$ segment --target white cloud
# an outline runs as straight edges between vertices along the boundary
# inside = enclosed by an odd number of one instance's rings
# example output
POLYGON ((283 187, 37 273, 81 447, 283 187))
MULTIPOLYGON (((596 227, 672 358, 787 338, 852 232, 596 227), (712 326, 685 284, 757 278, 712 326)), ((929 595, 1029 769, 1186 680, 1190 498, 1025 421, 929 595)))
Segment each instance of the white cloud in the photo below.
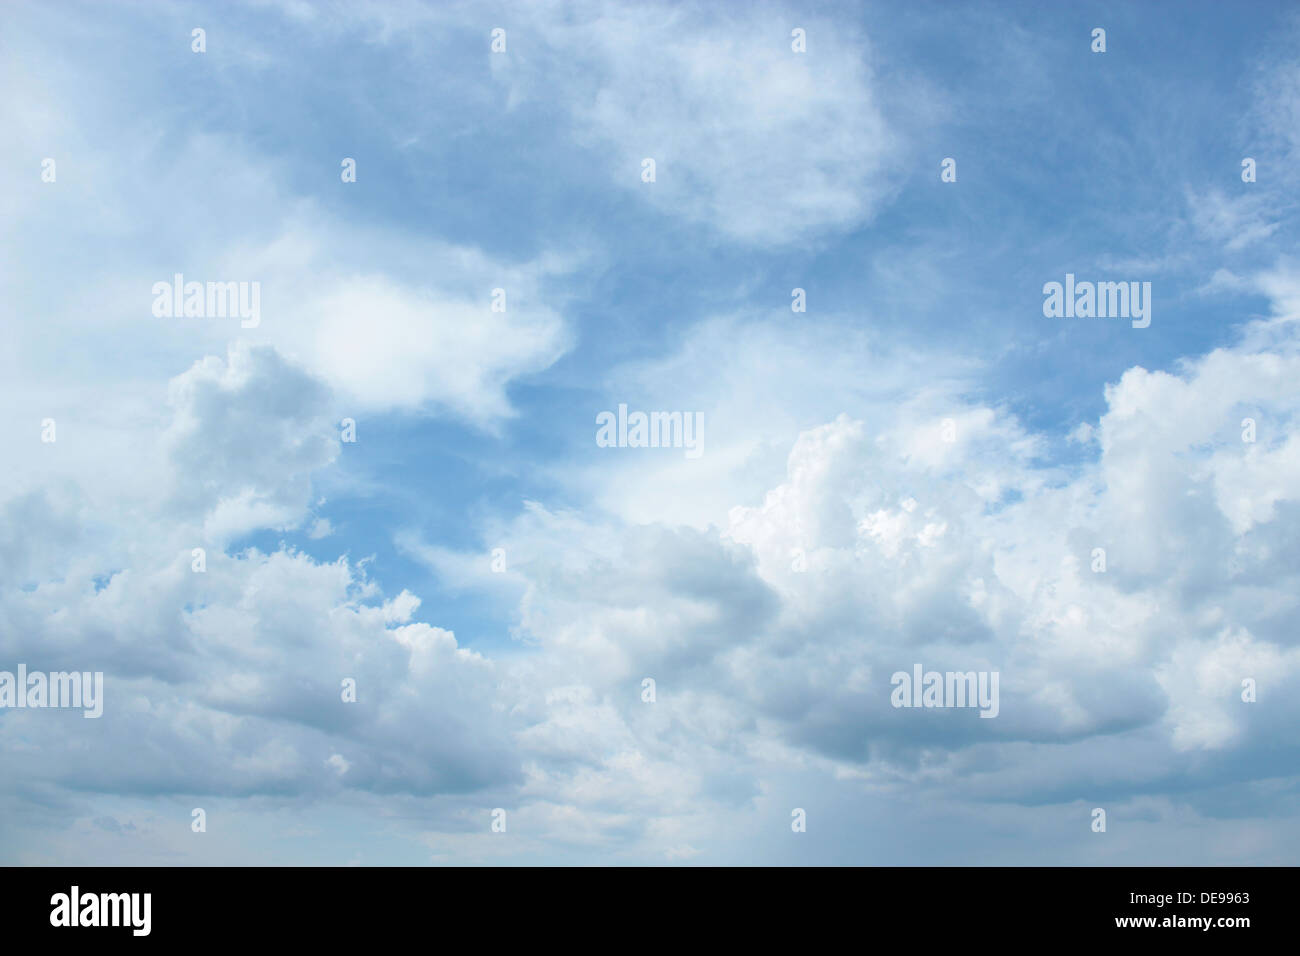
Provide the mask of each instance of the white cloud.
POLYGON ((606 154, 610 180, 670 214, 711 226, 732 240, 785 246, 817 233, 845 229, 869 220, 890 192, 899 136, 884 120, 867 38, 842 19, 834 21, 760 6, 732 12, 689 5, 669 7, 594 3, 577 13, 558 6, 531 6, 524 15, 529 28, 540 33, 547 45, 547 76, 532 75, 527 64, 499 72, 512 85, 512 96, 552 97, 568 105, 580 138, 606 154), (796 25, 806 30, 808 53, 793 53, 791 34, 796 25), (656 160, 656 183, 641 182, 642 159, 656 160))
MULTIPOLYGON (((1294 735, 1300 513, 1295 270, 1290 262, 1245 280, 1271 297, 1275 318, 1245 328, 1241 342, 1166 370, 1131 369, 1105 390, 1106 412, 1073 432, 1089 459, 1070 469, 1041 462, 1048 439, 970 388, 980 370, 952 355, 912 354, 880 338, 876 314, 833 323, 716 318, 690 331, 675 355, 610 370, 598 399, 705 412, 707 455, 698 462, 603 448, 548 472, 582 511, 531 502, 517 520, 486 519, 483 540, 506 549, 508 572, 492 574, 489 555, 403 537, 402 545, 455 589, 482 589, 517 608, 519 652, 489 656, 462 646, 441 608, 406 590, 388 596, 360 561, 320 562, 293 551, 226 553, 221 545, 254 529, 304 527, 315 541, 330 534, 312 483, 337 463, 341 412, 435 409, 490 429, 512 413, 508 387, 555 362, 573 334, 551 282, 572 272, 577 258, 542 253, 525 260, 362 226, 285 196, 286 171, 218 135, 167 144, 84 109, 59 127, 68 82, 54 69, 48 98, 13 97, 4 114, 27 139, 55 139, 86 122, 54 208, 97 210, 84 221, 111 262, 77 282, 33 281, 43 332, 13 351, 0 442, 17 452, 0 481, 0 660, 107 671, 105 718, 31 711, 0 714, 0 846, 34 819, 56 840, 23 859, 112 858, 112 835, 138 827, 137 854, 153 860, 202 853, 233 863, 257 847, 189 849, 167 835, 186 818, 119 812, 131 799, 323 804, 385 819, 442 858, 513 859, 530 853, 673 860, 785 853, 789 806, 948 826, 953 833, 1013 824, 1050 836, 1085 795, 1105 789, 1119 806, 1195 830, 1190 805, 1151 795, 1177 779, 1188 802, 1228 779, 1243 794, 1276 772, 1274 747, 1294 735), (178 259, 264 283, 264 324, 241 341, 220 325, 147 319, 148 287, 178 259), (999 669, 1004 679, 998 720, 890 708, 888 675, 916 662, 935 669, 999 669), (489 842, 484 811, 508 805, 515 842, 489 842), (75 336, 89 372, 52 376, 75 336), (95 139, 128 144, 128 154, 74 160, 95 139), (41 448, 32 423, 59 418, 61 442, 41 448), (113 170, 155 168, 175 152, 175 172, 114 178, 113 170), (490 290, 507 288, 509 312, 490 312, 490 290), (191 548, 209 545, 206 572, 191 571, 191 548), (1240 701, 1244 677, 1259 679, 1259 702, 1240 701), (358 703, 340 700, 342 679, 357 680, 358 703), (1258 421, 1257 442, 1241 442, 1244 416, 1258 421), (1090 570, 1094 548, 1107 549, 1106 574, 1090 570), (90 743, 67 747, 69 719, 90 743), (654 704, 640 697, 645 677, 658 682, 654 704)), ((513 33, 519 64, 495 66, 515 105, 552 95, 618 181, 667 212, 744 242, 778 245, 866 222, 883 199, 894 148, 861 39, 809 19, 809 54, 796 60, 784 17, 764 12, 717 26, 691 6, 651 11, 617 5, 559 35, 558 7, 529 8, 536 35, 513 33), (552 91, 536 87, 544 58, 570 59, 552 91), (660 182, 643 189, 636 172, 641 154, 660 158, 660 182)), ((1195 224, 1232 250, 1274 235, 1267 209, 1211 193, 1195 224)), ((42 200, 6 194, 14 236, 35 222, 42 200)), ((391 40, 401 36, 402 12, 374 14, 391 40)), ((349 18, 345 5, 312 19, 349 18)))
MULTIPOLYGON (((1300 673, 1300 655, 1289 635, 1298 612, 1295 540, 1300 540, 1300 465, 1294 453, 1300 350, 1288 329, 1274 327, 1264 350, 1248 328, 1239 344, 1187 362, 1174 373, 1132 369, 1106 390, 1107 409, 1089 435, 1096 458, 1070 473, 1039 463, 1040 440, 1003 412, 934 395, 910 409, 882 395, 859 420, 843 417, 802 432, 790 452, 784 477, 753 503, 717 509, 695 529, 664 526, 642 509, 635 518, 554 513, 535 505, 512 526, 493 528, 524 587, 519 623, 541 652, 523 663, 529 687, 565 689, 529 698, 521 742, 534 759, 528 791, 539 800, 592 807, 636 805, 633 793, 605 798, 634 766, 658 766, 679 834, 661 847, 712 845, 709 827, 695 824, 692 808, 733 801, 752 810, 753 787, 780 767, 806 762, 874 789, 933 788, 971 798, 1037 802, 1044 786, 1066 801, 1089 773, 1120 794, 1159 790, 1173 774, 1200 775, 1191 753, 1264 755, 1300 712, 1271 691, 1300 673), (935 669, 1001 671, 1001 715, 990 722, 896 711, 888 703, 890 673, 916 663, 935 669), (935 404, 947 407, 965 440, 947 444, 932 425, 935 404), (1240 441, 1241 408, 1253 408, 1267 425, 1254 446, 1240 441), (1088 769, 1032 772, 1051 753, 1076 754, 1088 769), (1245 676, 1271 688, 1267 707, 1239 698, 1245 676), (641 678, 657 680, 657 703, 640 701, 641 678), (1092 571, 1095 547, 1106 550, 1106 573, 1092 571), (792 566, 796 548, 807 556, 806 571, 792 566)), ((628 822, 606 820, 606 840, 626 846, 628 822)), ((442 550, 436 566, 455 577, 455 554, 442 550)), ((661 474, 682 475, 689 464, 674 460, 661 474)), ((636 839, 657 840, 643 818, 636 839)), ((604 475, 623 473, 611 458, 604 475)))

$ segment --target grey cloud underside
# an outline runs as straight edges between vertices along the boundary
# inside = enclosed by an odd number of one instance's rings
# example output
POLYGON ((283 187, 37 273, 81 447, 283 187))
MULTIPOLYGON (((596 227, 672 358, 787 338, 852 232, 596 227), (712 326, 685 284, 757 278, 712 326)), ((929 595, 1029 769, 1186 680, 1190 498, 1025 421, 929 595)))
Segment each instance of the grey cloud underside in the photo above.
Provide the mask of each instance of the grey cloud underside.
MULTIPOLYGON (((773 759, 856 768, 879 791, 940 789, 978 803, 1048 803, 1172 794, 1207 807, 1225 776, 1262 786, 1295 756, 1287 732, 1300 715, 1280 689, 1295 676, 1296 565, 1283 560, 1300 537, 1296 466, 1287 427, 1255 450, 1221 437, 1232 421, 1188 415, 1158 444, 1133 425, 1134 394, 1185 389, 1208 374, 1238 390, 1214 403, 1267 399, 1290 422, 1296 399, 1281 388, 1299 358, 1261 378, 1247 348, 1191 366, 1183 379, 1137 373, 1118 385, 1102 423, 1099 461, 1065 484, 1043 485, 1027 457, 996 482, 981 473, 1007 467, 987 439, 1017 431, 1001 414, 971 414, 969 442, 926 449, 933 422, 907 422, 876 438, 846 416, 803 434, 791 452, 785 481, 760 504, 732 509, 727 525, 701 529, 603 521, 532 508, 505 531, 529 652, 497 661, 458 647, 451 633, 414 619, 419 602, 408 593, 389 598, 347 559, 324 565, 296 552, 227 554, 216 541, 203 575, 190 571, 190 548, 232 491, 275 502, 291 523, 308 513, 311 473, 334 460, 328 387, 263 347, 201 362, 173 382, 164 487, 192 492, 159 496, 153 513, 95 516, 117 534, 87 549, 88 496, 72 481, 9 502, 0 551, 8 580, 34 580, 35 587, 5 593, 2 655, 39 669, 104 669, 114 704, 98 722, 59 712, 4 712, 8 761, 25 769, 9 798, 46 788, 78 793, 328 799, 341 793, 488 796, 545 806, 573 799, 611 817, 599 827, 602 841, 648 840, 647 823, 629 821, 620 760, 662 766, 679 788, 652 804, 660 814, 677 802, 745 808, 757 798, 762 766, 773 759), (889 705, 889 676, 918 662, 932 670, 1000 670, 1001 714, 990 722, 970 710, 908 710, 889 705), (1277 499, 1270 510, 1238 515, 1223 489, 1245 455, 1259 455, 1253 475, 1277 499), (1009 481, 1029 494, 993 511, 977 506, 1009 481), (1265 700, 1251 709, 1237 700, 1241 675, 1257 677, 1265 700), (1088 571, 1089 544, 1105 541, 1112 565, 1105 575, 1088 571), (642 677, 655 677, 660 699, 650 707, 638 697, 642 677), (339 681, 357 680, 359 703, 341 704, 339 681), (795 572, 789 557, 804 550, 808 570, 795 572)), ((1260 812, 1261 800, 1241 799, 1239 813, 1260 812)))

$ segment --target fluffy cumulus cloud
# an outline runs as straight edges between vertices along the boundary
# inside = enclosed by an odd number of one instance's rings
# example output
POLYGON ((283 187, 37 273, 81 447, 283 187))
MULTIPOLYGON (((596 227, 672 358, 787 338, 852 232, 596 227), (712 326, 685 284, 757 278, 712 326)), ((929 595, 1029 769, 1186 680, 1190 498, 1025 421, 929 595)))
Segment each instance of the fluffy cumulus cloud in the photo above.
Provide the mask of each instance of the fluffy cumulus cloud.
MULTIPOLYGON (((1240 344, 1187 362, 1175 374, 1132 368, 1109 388, 1087 462, 1065 472, 1037 462, 1035 438, 1006 413, 980 406, 953 407, 947 435, 940 420, 918 420, 875 432, 845 415, 801 433, 789 453, 785 478, 752 506, 737 505, 706 530, 583 518, 534 506, 512 526, 493 531, 509 555, 523 630, 542 652, 527 665, 538 688, 523 737, 534 760, 527 792, 551 805, 589 801, 586 823, 617 845, 632 830, 645 839, 668 808, 684 845, 709 842, 720 814, 750 811, 774 766, 813 765, 871 791, 961 794, 975 801, 1038 803, 1044 799, 1138 801, 1180 779, 1191 788, 1229 767, 1244 786, 1263 786, 1276 771, 1270 760, 1300 716, 1285 690, 1300 670, 1296 641, 1300 466, 1294 453, 1300 356, 1291 323, 1262 322, 1240 344), (912 711, 891 706, 891 676, 920 664, 928 670, 1000 672, 1000 711, 993 721, 962 710, 912 711), (657 813, 617 814, 649 793, 658 795, 657 813), (645 679, 654 680, 655 703, 644 701, 645 679), (1254 705, 1242 699, 1247 680, 1259 696, 1254 705)), ((455 576, 455 560, 440 552, 437 570, 455 576)), ((689 461, 672 467, 684 486, 689 461)))
POLYGON ((4 604, 4 658, 26 662, 32 670, 104 670, 114 702, 100 719, 76 725, 89 741, 68 746, 66 723, 44 721, 40 711, 4 711, 6 740, 39 755, 23 762, 28 781, 117 793, 322 793, 342 784, 372 791, 455 792, 517 777, 491 663, 458 645, 453 633, 412 619, 420 601, 406 591, 386 600, 360 563, 320 563, 294 551, 226 553, 221 547, 234 532, 301 522, 309 512, 311 473, 332 463, 340 447, 321 419, 328 413, 328 388, 267 348, 234 348, 226 361, 211 356, 171 381, 172 424, 161 435, 170 464, 151 507, 130 514, 94 515, 87 495, 69 481, 57 495, 35 491, 6 505, 16 517, 3 528, 6 578, 15 584, 4 604), (357 686, 355 707, 341 707, 345 679, 357 686), (79 526, 112 521, 98 542, 79 526), (435 713, 424 708, 427 699, 441 702, 435 713))
MULTIPOLYGON (((752 505, 736 504, 705 529, 554 511, 537 503, 496 532, 510 563, 500 587, 516 604, 528 652, 496 660, 460 647, 450 631, 415 619, 421 600, 405 591, 386 600, 361 563, 316 561, 295 551, 212 553, 202 574, 194 573, 189 546, 240 507, 245 525, 305 520, 312 472, 330 467, 340 449, 325 424, 329 388, 268 349, 240 347, 178 375, 170 386, 172 420, 162 435, 171 464, 155 509, 116 529, 107 555, 87 549, 76 487, 10 500, 3 553, 7 579, 36 581, 5 599, 5 657, 50 670, 91 665, 108 673, 113 704, 80 745, 66 742, 71 714, 5 713, 6 760, 23 762, 22 790, 190 796, 473 795, 511 803, 534 843, 690 859, 718 837, 717 814, 750 814, 777 768, 806 767, 878 793, 934 788, 978 801, 1037 801, 1044 782, 1031 772, 1047 753, 1077 755, 1054 783, 1060 800, 1084 778, 1115 800, 1161 792, 1171 774, 1195 783, 1218 760, 1262 780, 1277 732, 1300 717, 1283 691, 1300 669, 1295 639, 1300 497, 1294 324, 1283 317, 1251 327, 1241 343, 1187 362, 1175 373, 1132 368, 1107 389, 1089 460, 1069 474, 1040 464, 1035 439, 1004 410, 952 405, 947 423, 924 415, 878 430, 844 414, 803 432, 790 447, 784 477, 752 505), (995 721, 961 710, 911 711, 890 706, 890 675, 919 663, 932 670, 999 671, 1002 697, 995 721), (1141 768, 1108 760, 1102 743, 1145 756, 1141 768), (341 706, 342 680, 356 680, 358 703, 341 706), (1257 682, 1259 704, 1242 704, 1242 680, 1257 682)), ((458 810, 423 838, 436 855, 484 852, 457 835, 458 810)), ((438 572, 453 575, 458 555, 439 551, 438 572)))

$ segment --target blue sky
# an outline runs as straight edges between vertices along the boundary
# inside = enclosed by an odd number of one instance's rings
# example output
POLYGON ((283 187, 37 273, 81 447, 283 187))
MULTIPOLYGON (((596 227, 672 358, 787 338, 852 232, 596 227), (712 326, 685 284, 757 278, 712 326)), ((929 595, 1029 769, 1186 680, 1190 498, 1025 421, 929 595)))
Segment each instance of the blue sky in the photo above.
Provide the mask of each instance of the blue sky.
POLYGON ((0 709, 0 860, 11 863, 1289 863, 1298 850, 1295 753, 1300 495, 1295 164, 1300 155, 1300 22, 1287 4, 380 4, 10 4, 0 42, 3 150, 4 469, 0 476, 0 668, 104 670, 105 716, 0 709), (1002 673, 1000 715, 891 708, 890 675, 914 665, 1002 673), (151 286, 179 272, 191 280, 260 282, 261 321, 153 316, 151 286), (1152 283, 1152 323, 1043 316, 1044 283, 1083 280, 1152 283), (702 414, 705 450, 597 446, 596 415, 619 407, 702 414), (358 680, 358 703, 338 699, 345 677, 358 680), (791 832, 791 809, 807 810, 808 832, 791 832), (490 831, 492 808, 507 810, 507 832, 490 831))

